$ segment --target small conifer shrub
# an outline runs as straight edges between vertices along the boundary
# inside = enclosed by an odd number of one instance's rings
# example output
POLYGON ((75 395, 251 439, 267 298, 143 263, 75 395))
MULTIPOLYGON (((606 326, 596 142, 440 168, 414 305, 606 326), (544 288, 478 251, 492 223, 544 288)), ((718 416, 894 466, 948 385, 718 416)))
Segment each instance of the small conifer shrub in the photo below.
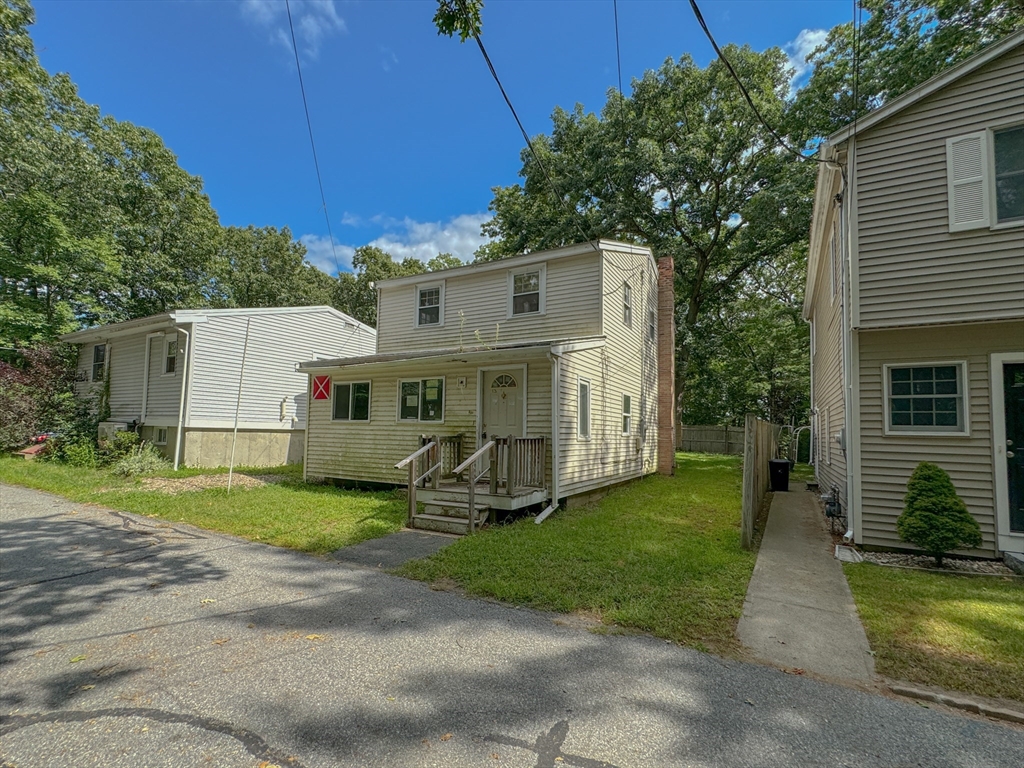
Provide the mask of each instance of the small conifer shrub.
POLYGON ((904 511, 897 520, 897 532, 902 540, 916 545, 935 558, 937 566, 941 567, 943 555, 956 549, 978 547, 982 542, 979 524, 968 511, 963 500, 959 497, 948 473, 934 463, 921 462, 908 480, 904 511))

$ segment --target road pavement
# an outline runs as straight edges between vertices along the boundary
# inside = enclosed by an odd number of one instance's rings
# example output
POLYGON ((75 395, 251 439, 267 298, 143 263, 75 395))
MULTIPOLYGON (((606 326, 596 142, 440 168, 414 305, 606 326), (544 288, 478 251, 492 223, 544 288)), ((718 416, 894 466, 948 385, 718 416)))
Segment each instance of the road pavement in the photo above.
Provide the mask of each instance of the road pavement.
POLYGON ((601 635, 579 620, 471 599, 365 568, 70 502, 29 490, 0 486, 0 763, 11 766, 192 766, 325 768, 329 766, 562 766, 630 768, 648 766, 1024 766, 1024 730, 693 651, 649 637, 601 635))

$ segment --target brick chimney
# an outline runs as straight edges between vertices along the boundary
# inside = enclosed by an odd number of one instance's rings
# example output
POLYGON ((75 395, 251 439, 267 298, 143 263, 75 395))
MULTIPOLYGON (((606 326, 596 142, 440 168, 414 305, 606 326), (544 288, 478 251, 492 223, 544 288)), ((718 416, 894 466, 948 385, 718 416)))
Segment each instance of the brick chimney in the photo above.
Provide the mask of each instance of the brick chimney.
POLYGON ((660 474, 673 475, 675 464, 675 341, 674 262, 672 257, 662 257, 657 260, 658 272, 658 303, 657 314, 658 348, 658 386, 657 405, 658 431, 657 454, 657 470, 660 474))

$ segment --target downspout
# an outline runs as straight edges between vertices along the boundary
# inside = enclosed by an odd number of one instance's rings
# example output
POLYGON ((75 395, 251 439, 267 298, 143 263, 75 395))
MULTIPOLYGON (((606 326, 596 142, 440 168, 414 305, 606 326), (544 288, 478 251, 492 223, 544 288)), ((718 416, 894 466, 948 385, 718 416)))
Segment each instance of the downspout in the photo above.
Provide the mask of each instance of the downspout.
MULTIPOLYGON (((813 318, 805 320, 810 327, 809 373, 809 397, 811 405, 809 423, 809 443, 808 464, 815 467, 815 479, 817 479, 817 473, 814 448, 816 435, 815 427, 817 410, 814 397, 814 358, 816 347, 816 328, 813 318)), ((799 442, 797 448, 797 456, 799 453, 799 442)))
POLYGON ((559 449, 559 420, 560 412, 559 408, 560 402, 559 392, 560 380, 560 365, 561 355, 549 350, 547 355, 552 367, 552 399, 551 404, 552 418, 552 504, 557 505, 559 498, 559 476, 560 472, 559 449))
POLYGON ((846 211, 846 207, 851 198, 850 191, 855 170, 855 141, 851 139, 847 159, 849 178, 842 176, 840 215, 846 243, 845 254, 841 261, 842 297, 841 317, 842 321, 841 333, 844 376, 844 411, 843 442, 842 446, 846 468, 846 505, 848 529, 844 537, 847 541, 853 541, 854 521, 854 484, 851 442, 853 438, 849 427, 853 419, 852 398, 853 383, 852 378, 853 370, 851 354, 851 319, 848 313, 852 311, 850 305, 852 290, 849 281, 852 270, 850 261, 852 257, 852 228, 850 223, 852 218, 846 211))
POLYGON ((176 329, 177 333, 186 335, 186 343, 183 345, 179 345, 182 350, 183 356, 183 361, 180 393, 178 426, 176 434, 175 447, 175 452, 173 468, 176 472, 179 466, 182 436, 184 427, 185 413, 185 403, 187 376, 190 361, 188 352, 189 352, 191 336, 189 332, 180 327, 176 329))

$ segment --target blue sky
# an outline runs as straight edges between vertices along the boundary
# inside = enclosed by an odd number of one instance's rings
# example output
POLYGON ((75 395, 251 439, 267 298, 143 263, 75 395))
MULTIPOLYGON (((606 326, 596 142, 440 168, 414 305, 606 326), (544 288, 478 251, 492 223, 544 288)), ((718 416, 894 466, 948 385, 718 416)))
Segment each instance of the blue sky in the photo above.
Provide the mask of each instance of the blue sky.
MULTIPOLYGON (((338 257, 344 270, 355 247, 373 242, 400 258, 407 255, 427 259, 443 249, 468 260, 480 242, 479 225, 486 217, 492 186, 516 183, 522 139, 474 44, 438 36, 432 22, 435 0, 291 0, 303 72, 338 257)), ((37 22, 31 31, 42 63, 50 71, 69 71, 84 98, 111 115, 156 130, 189 172, 200 175, 223 224, 287 226, 308 245, 310 261, 335 272, 312 161, 283 0, 36 0, 37 22)), ((548 131, 554 106, 600 108, 617 79, 612 0, 490 0, 484 8, 484 43, 530 135, 548 131)), ((780 45, 798 62, 828 28, 850 18, 850 1, 702 0, 702 13, 720 43, 747 43, 758 50, 780 45)), ((703 66, 713 55, 685 0, 620 0, 618 9, 623 84, 687 51, 703 66)))

